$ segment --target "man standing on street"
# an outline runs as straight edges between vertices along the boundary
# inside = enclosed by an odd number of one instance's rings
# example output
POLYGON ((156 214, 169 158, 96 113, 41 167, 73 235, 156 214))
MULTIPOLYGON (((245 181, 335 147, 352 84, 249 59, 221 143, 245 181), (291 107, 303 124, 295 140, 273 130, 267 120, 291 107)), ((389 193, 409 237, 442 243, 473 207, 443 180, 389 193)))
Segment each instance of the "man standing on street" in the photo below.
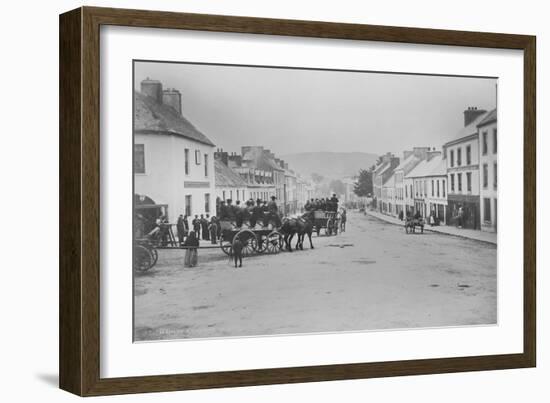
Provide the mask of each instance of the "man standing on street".
POLYGON ((206 219, 204 216, 204 215, 201 214, 201 225, 202 239, 205 240, 209 240, 208 221, 208 214, 206 219))
POLYGON ((192 222, 193 227, 197 240, 200 239, 201 222, 197 214, 195 217, 192 222))

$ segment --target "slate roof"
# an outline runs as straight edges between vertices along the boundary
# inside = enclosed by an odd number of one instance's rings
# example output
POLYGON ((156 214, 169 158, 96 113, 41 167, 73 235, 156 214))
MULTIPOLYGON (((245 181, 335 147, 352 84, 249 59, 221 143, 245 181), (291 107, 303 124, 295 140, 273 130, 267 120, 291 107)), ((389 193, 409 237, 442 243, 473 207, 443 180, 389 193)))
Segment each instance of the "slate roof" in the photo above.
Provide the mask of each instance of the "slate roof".
POLYGON ((137 133, 152 133, 176 135, 208 145, 215 146, 215 144, 205 135, 196 128, 186 119, 171 107, 158 102, 154 98, 134 90, 134 131, 137 133))
POLYGON ((447 172, 446 162, 441 155, 436 155, 430 161, 424 160, 421 162, 412 170, 406 176, 407 178, 420 177, 441 176, 445 176, 447 172))
POLYGON ((414 155, 415 154, 410 154, 406 159, 402 160, 400 164, 396 167, 394 171, 402 170, 405 175, 421 162, 421 159, 414 155))
POLYGON ((215 174, 215 186, 221 188, 231 187, 238 188, 246 187, 247 186, 246 182, 242 179, 240 175, 227 166, 222 162, 216 159, 214 160, 215 174))
POLYGON ((477 127, 483 126, 494 122, 497 120, 497 109, 495 108, 488 113, 483 120, 478 123, 477 127))

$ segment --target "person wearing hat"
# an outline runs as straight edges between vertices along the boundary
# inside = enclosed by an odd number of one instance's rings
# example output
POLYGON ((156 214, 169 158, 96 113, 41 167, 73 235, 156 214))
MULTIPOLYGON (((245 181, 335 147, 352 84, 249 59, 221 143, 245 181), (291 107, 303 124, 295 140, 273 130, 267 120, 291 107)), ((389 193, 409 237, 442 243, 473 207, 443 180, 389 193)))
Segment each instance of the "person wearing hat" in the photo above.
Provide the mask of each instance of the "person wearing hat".
POLYGON ((235 206, 232 205, 232 199, 227 199, 227 219, 232 222, 235 222, 236 220, 236 211, 235 206))
POLYGON ((278 207, 276 202, 276 198, 275 196, 271 196, 271 200, 267 206, 268 213, 269 215, 269 219, 274 221, 277 227, 281 225, 279 216, 278 211, 278 207))
POLYGON ((192 222, 194 232, 197 239, 200 239, 201 221, 197 214, 195 217, 192 222))
POLYGON ((261 211, 262 213, 261 206, 261 200, 257 198, 256 203, 258 204, 254 205, 254 203, 252 199, 252 204, 250 220, 250 224, 251 228, 255 227, 257 222, 261 217, 261 211))

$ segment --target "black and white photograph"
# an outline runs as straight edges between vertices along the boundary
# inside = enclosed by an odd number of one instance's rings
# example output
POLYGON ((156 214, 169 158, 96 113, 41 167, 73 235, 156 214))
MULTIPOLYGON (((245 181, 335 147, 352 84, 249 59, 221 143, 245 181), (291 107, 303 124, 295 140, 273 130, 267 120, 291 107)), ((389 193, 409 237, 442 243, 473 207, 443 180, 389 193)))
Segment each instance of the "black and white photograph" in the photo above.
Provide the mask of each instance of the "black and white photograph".
POLYGON ((498 325, 497 294, 498 171, 497 78, 384 72, 197 63, 190 61, 134 60, 133 69, 133 151, 133 194, 128 196, 128 209, 133 208, 133 333, 135 342, 211 338, 248 337, 449 327, 490 326, 498 325))

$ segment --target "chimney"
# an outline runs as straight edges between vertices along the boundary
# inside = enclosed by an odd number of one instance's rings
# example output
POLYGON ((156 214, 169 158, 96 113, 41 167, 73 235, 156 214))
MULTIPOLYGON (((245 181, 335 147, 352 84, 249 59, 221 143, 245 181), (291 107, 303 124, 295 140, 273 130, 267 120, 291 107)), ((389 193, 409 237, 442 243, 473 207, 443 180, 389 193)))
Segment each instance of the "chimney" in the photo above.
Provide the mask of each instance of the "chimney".
POLYGON ((173 89, 167 89, 162 92, 162 103, 168 106, 170 106, 174 109, 181 115, 182 113, 181 97, 181 93, 177 90, 172 88, 173 89))
POLYGON ((162 90, 162 86, 161 82, 157 80, 153 80, 148 77, 145 80, 141 81, 141 91, 142 93, 155 99, 157 102, 162 103, 162 95, 163 91, 162 90))
POLYGON ((224 152, 223 149, 217 149, 219 150, 214 153, 214 157, 217 161, 218 160, 224 164, 224 165, 228 166, 228 162, 229 158, 228 152, 224 152))
POLYGON ((413 154, 418 158, 422 160, 426 159, 427 157, 427 153, 430 151, 431 147, 413 147, 413 154))
POLYGON ((405 150, 403 153, 403 159, 405 160, 409 157, 415 153, 411 150, 405 150))
POLYGON ((435 148, 434 150, 428 151, 427 154, 427 161, 429 161, 433 158, 442 154, 441 151, 435 151, 435 148))
POLYGON ((464 112, 464 126, 468 126, 471 123, 478 117, 483 114, 487 112, 488 111, 481 109, 476 108, 478 107, 468 107, 464 112))
POLYGON ((382 157, 382 161, 383 163, 387 163, 390 162, 390 161, 393 156, 390 152, 385 153, 387 154, 380 156, 382 157))

